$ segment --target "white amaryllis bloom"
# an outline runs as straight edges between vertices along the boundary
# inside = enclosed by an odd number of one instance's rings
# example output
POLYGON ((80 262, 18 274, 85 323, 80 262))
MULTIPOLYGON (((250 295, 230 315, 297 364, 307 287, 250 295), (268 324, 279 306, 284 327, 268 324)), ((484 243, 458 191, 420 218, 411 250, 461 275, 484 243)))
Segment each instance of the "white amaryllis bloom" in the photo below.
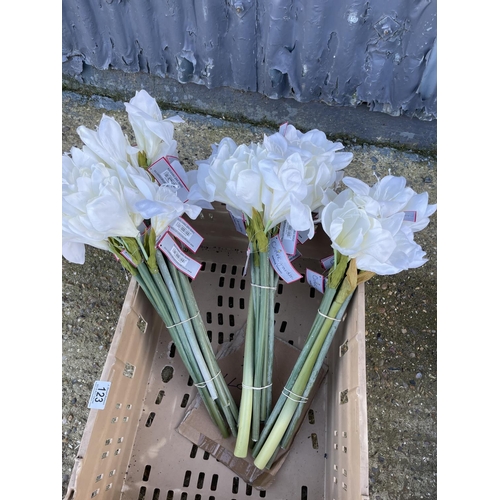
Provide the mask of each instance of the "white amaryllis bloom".
POLYGON ((125 168, 129 164, 137 165, 137 155, 140 149, 131 146, 120 125, 114 118, 104 114, 96 130, 92 130, 84 126, 77 127, 77 132, 85 146, 84 151, 89 155, 94 154, 97 162, 101 162, 111 168, 116 168, 120 167, 125 168))
POLYGON ((280 126, 279 133, 284 137, 288 144, 288 149, 300 153, 304 160, 313 159, 317 164, 326 163, 333 171, 339 171, 347 167, 352 162, 353 154, 348 152, 338 152, 345 147, 339 142, 333 142, 329 140, 324 132, 316 129, 311 130, 305 133, 300 132, 292 125, 286 123, 280 126))
POLYGON ((248 216, 252 217, 252 207, 260 212, 262 208, 261 194, 262 184, 262 178, 257 169, 258 162, 266 157, 266 151, 254 145, 237 145, 231 138, 227 137, 222 139, 218 145, 213 147, 212 155, 206 160, 198 161, 197 182, 191 188, 189 199, 193 202, 204 200, 209 202, 218 201, 240 210, 248 216))
POLYGON ((103 249, 109 249, 107 241, 110 236, 130 236, 134 237, 138 234, 137 223, 141 215, 131 212, 127 202, 119 179, 112 170, 101 163, 88 164, 84 155, 77 153, 78 165, 67 155, 63 155, 62 200, 62 230, 63 256, 70 262, 83 264, 85 259, 85 252, 84 245, 88 245, 103 249))
POLYGON ((308 186, 305 180, 305 167, 301 157, 298 153, 294 153, 283 161, 263 160, 257 165, 262 176, 263 190, 262 188, 263 219, 265 228, 269 230, 285 220, 297 231, 303 231, 308 230, 310 239, 314 234, 314 224, 312 218, 310 206, 306 203, 309 192, 308 186))
POLYGON ((343 183, 351 189, 356 198, 356 204, 364 206, 373 216, 381 218, 390 216, 401 211, 408 202, 412 196, 413 191, 406 186, 406 178, 389 175, 384 177, 373 185, 372 187, 360 180, 352 177, 344 177, 343 183))
POLYGON ((428 206, 426 196, 417 195, 412 189, 404 187, 407 180, 388 176, 387 182, 378 181, 378 189, 372 189, 356 179, 348 178, 346 183, 351 187, 334 196, 332 201, 325 206, 321 213, 321 220, 323 228, 332 241, 332 247, 344 255, 356 259, 357 268, 366 271, 371 271, 380 275, 391 275, 407 269, 419 267, 426 262, 425 253, 414 240, 414 227, 425 227, 428 222, 427 214, 431 215, 435 210, 434 206, 428 206), (422 212, 413 223, 407 220, 408 209, 422 212), (372 194, 379 198, 372 198, 372 194))
POLYGON ((264 136, 263 145, 279 159, 284 159, 293 154, 299 154, 305 166, 304 181, 308 188, 308 196, 304 202, 309 206, 311 210, 315 210, 328 202, 326 191, 339 183, 343 177, 343 169, 349 165, 353 158, 353 154, 349 152, 338 152, 345 147, 339 142, 331 142, 322 131, 314 129, 304 133, 297 130, 293 125, 283 124, 277 133, 270 136, 264 136))
POLYGON ((414 193, 406 205, 402 209, 403 213, 405 213, 404 225, 408 227, 414 233, 426 228, 430 221, 429 217, 435 213, 437 209, 437 204, 428 205, 428 192, 423 192, 418 194, 414 193))
POLYGON ((404 224, 414 232, 420 231, 428 225, 430 216, 436 211, 437 205, 428 205, 428 192, 418 194, 411 188, 406 186, 406 178, 388 175, 377 181, 372 187, 358 179, 346 176, 343 180, 344 184, 349 187, 352 192, 352 197, 359 206, 364 206, 367 211, 372 215, 379 218, 389 217, 397 213, 405 213, 404 224))
POLYGON ((174 123, 181 123, 185 122, 179 116, 175 116, 165 119, 163 118, 162 113, 155 99, 150 96, 145 90, 139 90, 135 95, 125 106, 128 116, 129 121, 133 129, 137 144, 137 148, 145 154, 149 164, 164 156, 177 156, 177 142, 173 139, 174 133, 174 123))
POLYGON ((281 127, 279 132, 265 137, 262 143, 238 146, 232 139, 225 137, 213 150, 212 155, 207 160, 198 162, 197 183, 192 187, 190 199, 195 200, 204 199, 210 202, 217 201, 227 204, 230 209, 235 208, 251 218, 253 209, 261 213, 266 231, 286 220, 296 231, 307 231, 310 239, 314 234, 314 225, 311 213, 319 208, 328 200, 327 192, 343 175, 341 169, 347 166, 352 159, 352 153, 336 153, 343 145, 329 141, 324 133, 316 130, 303 134, 290 125, 281 127))
POLYGON ((345 204, 341 205, 331 202, 321 211, 321 223, 325 232, 330 238, 332 247, 340 253, 348 257, 357 259, 358 267, 363 270, 370 271, 371 269, 363 267, 359 262, 374 260, 380 263, 386 262, 396 247, 393 235, 389 229, 384 228, 379 220, 369 215, 364 209, 360 208, 351 200, 347 200, 345 204))
POLYGON ((80 222, 79 217, 82 212, 79 202, 78 189, 77 183, 85 185, 85 181, 82 180, 78 181, 78 178, 87 176, 89 179, 92 175, 91 168, 92 164, 84 165, 88 157, 80 154, 82 151, 72 148, 73 158, 65 154, 62 159, 63 174, 62 193, 62 255, 70 262, 83 264, 85 260, 85 244, 89 244, 97 248, 108 249, 107 239, 99 232, 94 230, 89 226, 77 229, 80 222))
POLYGON ((145 198, 137 202, 135 206, 138 211, 144 219, 150 219, 153 228, 158 238, 165 232, 175 219, 186 213, 191 219, 195 219, 201 211, 201 207, 182 202, 171 188, 165 185, 161 186, 156 185, 145 198))
POLYGON ((360 269, 372 271, 379 275, 393 275, 405 270, 419 267, 426 263, 428 259, 424 258, 426 254, 418 244, 414 240, 414 233, 407 227, 402 225, 399 231, 394 235, 394 239, 396 246, 387 261, 381 262, 375 259, 365 258, 357 259, 357 264, 360 269))

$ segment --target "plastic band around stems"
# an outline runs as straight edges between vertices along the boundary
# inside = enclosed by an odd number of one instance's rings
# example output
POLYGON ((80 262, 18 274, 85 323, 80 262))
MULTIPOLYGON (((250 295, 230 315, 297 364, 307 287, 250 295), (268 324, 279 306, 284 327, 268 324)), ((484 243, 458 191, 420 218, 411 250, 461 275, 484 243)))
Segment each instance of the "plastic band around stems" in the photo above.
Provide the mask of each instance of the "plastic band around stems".
POLYGON ((244 384, 242 384, 242 388, 254 390, 262 390, 271 387, 273 385, 272 383, 263 387, 256 387, 248 386, 244 384))
POLYGON ((333 318, 328 316, 324 314, 319 310, 318 309, 318 314, 330 320, 340 322, 343 320, 341 319, 333 318))
POLYGON ((293 401, 301 404, 305 404, 308 400, 308 398, 306 397, 301 396, 293 392, 285 387, 282 392, 282 394, 288 398, 293 401), (292 396, 293 396, 299 399, 294 399, 292 396), (289 394, 285 393, 286 390, 289 394))
POLYGON ((208 382, 210 382, 212 381, 221 374, 221 371, 219 371, 215 376, 206 381, 205 381, 198 383, 193 384, 198 388, 203 388, 207 386, 208 382))
POLYGON ((276 289, 276 287, 263 286, 252 283, 251 282, 251 286, 260 288, 265 289, 277 290, 276 289))
POLYGON ((196 318, 200 314, 199 312, 194 316, 192 317, 180 322, 170 326, 167 326, 168 330, 169 329, 173 328, 182 324, 190 321, 196 318))

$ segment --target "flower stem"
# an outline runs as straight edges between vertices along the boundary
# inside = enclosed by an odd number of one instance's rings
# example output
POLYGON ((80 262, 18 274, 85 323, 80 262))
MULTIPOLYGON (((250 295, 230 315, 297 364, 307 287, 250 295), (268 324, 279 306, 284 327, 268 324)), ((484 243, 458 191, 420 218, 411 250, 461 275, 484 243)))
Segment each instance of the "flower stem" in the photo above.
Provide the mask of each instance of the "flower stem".
POLYGON ((169 272, 166 267, 163 276, 158 273, 152 274, 158 282, 158 286, 164 288, 164 295, 170 311, 172 312, 172 319, 175 325, 178 325, 186 338, 190 348, 203 377, 202 381, 195 381, 197 384, 205 382, 213 400, 217 399, 218 395, 212 380, 213 376, 210 372, 207 366, 199 345, 196 339, 191 322, 184 307, 181 299, 169 272))
MULTIPOLYGON (((140 274, 143 279, 150 294, 154 298, 154 302, 157 306, 157 310, 165 325, 168 327, 174 343, 177 347, 181 358, 189 374, 195 383, 199 384, 206 380, 186 336, 182 325, 175 326, 179 321, 179 317, 164 281, 161 277, 159 272, 155 273, 151 273, 149 268, 145 263, 141 263, 138 267, 140 274)), ((213 396, 208 389, 208 384, 204 386, 197 386, 202 399, 212 420, 217 426, 225 438, 229 436, 226 424, 214 400, 213 396)))
POLYGON ((267 287, 267 279, 266 259, 268 263, 268 252, 258 252, 257 259, 251 263, 258 263, 258 267, 252 268, 252 293, 256 296, 254 312, 256 316, 255 345, 255 366, 253 386, 254 390, 253 418, 252 425, 252 440, 257 442, 260 432, 260 422, 265 419, 265 408, 262 410, 262 396, 264 377, 263 379, 264 370, 267 374, 266 363, 266 352, 268 344, 268 323, 267 319, 268 315, 268 306, 267 295, 269 291, 267 287))
MULTIPOLYGON (((292 388, 300 372, 322 326, 325 320, 324 316, 317 314, 314 321, 303 348, 300 353, 298 358, 286 383, 284 390, 280 395, 264 427, 261 432, 260 438, 254 447, 252 453, 254 457, 258 454, 265 440, 271 431, 287 399, 287 395, 292 388)), ((327 314, 334 300, 336 290, 327 287, 319 308, 319 311, 323 314, 327 314)))
MULTIPOLYGON (((218 401, 223 411, 229 426, 233 435, 236 436, 237 432, 236 424, 238 417, 238 409, 236 404, 223 377, 207 335, 205 325, 201 317, 199 309, 190 283, 187 277, 171 264, 167 263, 171 275, 184 302, 202 352, 204 356, 213 379, 214 384, 218 395, 218 401)), ((161 269, 166 264, 162 255, 157 255, 157 260, 161 269)))
POLYGON ((276 291, 279 279, 278 274, 274 271, 273 267, 269 264, 269 283, 271 284, 272 288, 269 295, 269 309, 272 313, 268 316, 268 362, 265 383, 266 389, 263 390, 265 398, 266 412, 266 422, 270 415, 272 407, 272 383, 274 359, 274 311, 276 291))
MULTIPOLYGON (((302 398, 308 398, 314 384, 322 367, 324 361, 340 323, 336 320, 331 326, 329 331, 318 356, 306 386, 302 394, 302 398)), ((299 404, 295 411, 294 415, 282 440, 280 445, 282 449, 287 449, 296 432, 304 410, 305 405, 299 404)), ((340 320, 343 316, 352 297, 353 294, 349 295, 340 308, 336 318, 340 320)))
POLYGON ((343 304, 353 291, 351 285, 346 278, 344 279, 338 291, 322 326, 309 352, 302 368, 298 376, 268 437, 263 444, 254 461, 254 465, 260 469, 264 469, 272 458, 284 435, 290 423, 293 418, 298 405, 304 403, 303 395, 306 387, 333 322, 332 318, 341 319, 337 317, 343 304))
MULTIPOLYGON (((234 453, 236 457, 244 458, 247 456, 252 418, 253 390, 254 366, 254 358, 253 354, 254 346, 254 315, 249 313, 247 321, 245 341, 243 367, 242 387, 242 391, 240 403, 238 423, 238 430, 234 453)), ((248 307, 249 312, 253 310, 253 294, 251 290, 248 307)))

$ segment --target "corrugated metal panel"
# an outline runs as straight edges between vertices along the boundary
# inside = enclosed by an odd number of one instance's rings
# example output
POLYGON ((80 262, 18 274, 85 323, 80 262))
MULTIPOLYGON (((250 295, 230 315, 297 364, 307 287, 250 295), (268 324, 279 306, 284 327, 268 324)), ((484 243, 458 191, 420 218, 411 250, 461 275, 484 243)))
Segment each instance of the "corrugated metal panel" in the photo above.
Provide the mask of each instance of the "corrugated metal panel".
POLYGON ((301 102, 318 101, 349 106, 367 103, 370 109, 396 115, 404 114, 429 120, 437 117, 436 60, 436 0, 379 0, 375 2, 340 0, 275 0, 266 2, 250 0, 63 0, 63 72, 77 76, 84 71, 84 63, 98 69, 117 69, 127 72, 141 72, 163 77, 169 76, 182 83, 191 82, 212 88, 226 86, 240 90, 258 92, 271 98, 289 97, 301 102))

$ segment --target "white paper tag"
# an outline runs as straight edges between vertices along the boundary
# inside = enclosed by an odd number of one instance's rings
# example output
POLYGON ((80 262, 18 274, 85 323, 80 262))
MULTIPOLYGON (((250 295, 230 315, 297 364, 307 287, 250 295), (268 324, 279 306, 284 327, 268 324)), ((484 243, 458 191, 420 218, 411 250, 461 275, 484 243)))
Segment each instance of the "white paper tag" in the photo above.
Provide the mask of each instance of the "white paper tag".
POLYGON ((303 231, 299 231, 297 234, 297 240, 302 244, 309 239, 309 230, 305 230, 303 231))
POLYGON ((269 258, 272 266, 277 273, 287 284, 298 280, 303 276, 299 273, 298 273, 292 265, 278 235, 277 235, 270 239, 269 248, 269 258))
POLYGON ((198 233, 182 218, 178 217, 169 227, 168 231, 177 238, 188 247, 191 251, 196 252, 200 246, 204 238, 198 233))
POLYGON ((231 209, 233 210, 228 210, 229 213, 234 225, 236 230, 240 233, 246 236, 245 217, 242 211, 235 211, 235 209, 231 209))
POLYGON ((333 265, 334 263, 335 257, 336 256, 332 255, 321 259, 321 261, 320 262, 322 267, 326 270, 330 269, 333 265))
POLYGON ((176 191, 178 197, 182 202, 186 202, 189 194, 189 190, 177 172, 175 167, 177 163, 181 169, 182 168, 177 158, 173 157, 163 157, 158 160, 147 169, 153 175, 160 185, 166 185, 176 191))
POLYGON ((166 256, 172 263, 176 267, 185 274, 194 279, 198 273, 201 267, 201 264, 184 253, 178 246, 168 232, 162 237, 157 246, 166 256))
POLYGON ((306 279, 308 284, 313 288, 317 290, 322 293, 324 293, 325 287, 325 277, 322 275, 309 269, 306 269, 306 279))
POLYGON ((292 262, 296 260, 297 259, 302 256, 301 252, 298 250, 296 250, 294 254, 288 256, 290 262, 292 262))
POLYGON ((417 218, 417 212, 415 211, 404 211, 404 216, 403 221, 412 222, 416 222, 417 218))
POLYGON ((111 382, 103 381, 95 381, 88 404, 88 409, 104 409, 106 403, 110 388, 111 382))
POLYGON ((135 268, 137 267, 132 258, 127 250, 124 249, 120 251, 120 254, 135 268))
POLYGON ((296 250, 297 240, 297 233, 289 223, 286 220, 280 223, 279 236, 281 240, 283 247, 288 255, 294 255, 296 250))

